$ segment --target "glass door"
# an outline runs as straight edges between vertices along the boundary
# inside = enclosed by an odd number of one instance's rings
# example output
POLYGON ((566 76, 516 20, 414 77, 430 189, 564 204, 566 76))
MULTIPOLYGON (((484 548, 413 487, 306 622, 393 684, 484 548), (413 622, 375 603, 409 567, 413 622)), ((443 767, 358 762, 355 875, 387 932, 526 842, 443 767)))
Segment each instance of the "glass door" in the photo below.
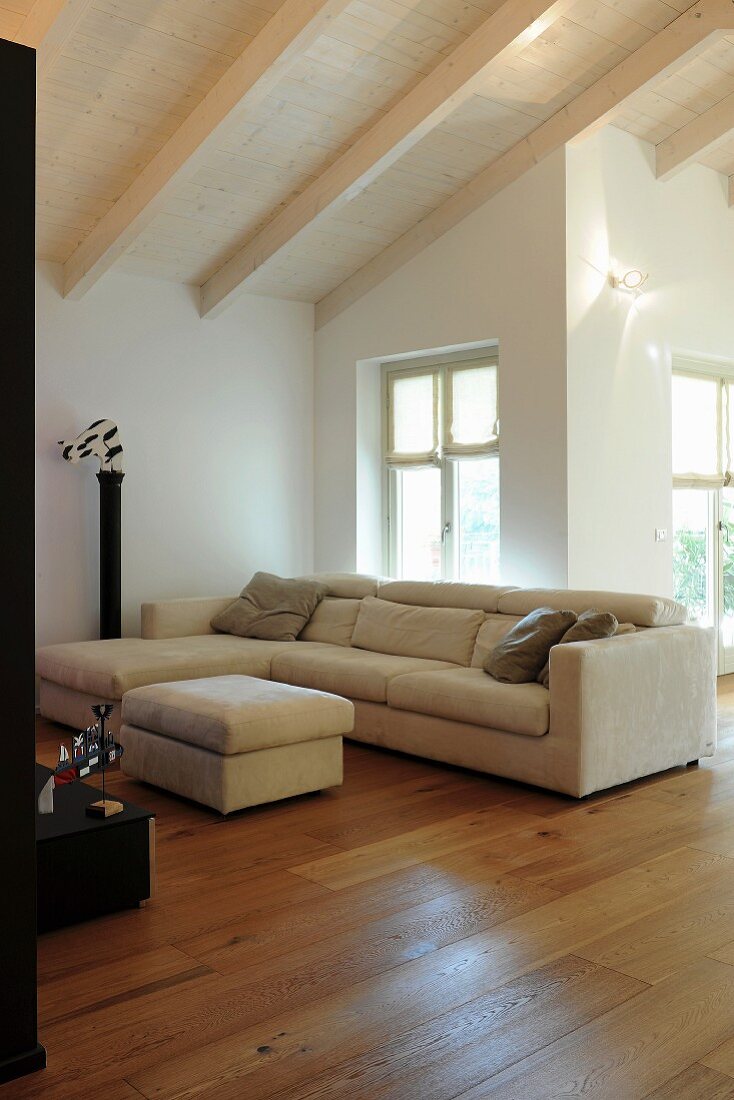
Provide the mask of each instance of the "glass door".
POLYGON ((678 489, 673 492, 673 566, 675 598, 688 607, 692 620, 702 625, 717 627, 719 675, 734 672, 734 489, 728 488, 709 491, 678 489))
POLYGON ((716 494, 718 515, 715 524, 718 534, 718 587, 719 591, 718 610, 719 636, 719 674, 734 672, 734 489, 726 487, 716 494))
POLYGON ((734 490, 728 483, 734 484, 734 373, 713 372, 703 364, 687 360, 675 360, 672 378, 673 556, 674 593, 677 599, 688 607, 692 620, 717 629, 719 674, 734 672, 734 490))
POLYGON ((691 489, 676 489, 673 493, 673 569, 675 598, 687 607, 692 620, 702 625, 713 626, 717 619, 715 551, 715 493, 691 489))

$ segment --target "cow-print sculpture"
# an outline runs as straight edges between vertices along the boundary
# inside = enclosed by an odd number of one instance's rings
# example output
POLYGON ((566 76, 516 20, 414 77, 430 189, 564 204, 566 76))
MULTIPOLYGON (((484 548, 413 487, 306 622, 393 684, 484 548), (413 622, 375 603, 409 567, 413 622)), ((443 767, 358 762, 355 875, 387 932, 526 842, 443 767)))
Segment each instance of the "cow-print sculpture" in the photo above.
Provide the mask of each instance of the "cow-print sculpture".
POLYGON ((104 471, 121 471, 123 449, 119 439, 118 427, 113 421, 105 419, 94 422, 74 439, 57 441, 62 448, 63 458, 73 464, 88 456, 96 456, 100 461, 100 468, 104 471))

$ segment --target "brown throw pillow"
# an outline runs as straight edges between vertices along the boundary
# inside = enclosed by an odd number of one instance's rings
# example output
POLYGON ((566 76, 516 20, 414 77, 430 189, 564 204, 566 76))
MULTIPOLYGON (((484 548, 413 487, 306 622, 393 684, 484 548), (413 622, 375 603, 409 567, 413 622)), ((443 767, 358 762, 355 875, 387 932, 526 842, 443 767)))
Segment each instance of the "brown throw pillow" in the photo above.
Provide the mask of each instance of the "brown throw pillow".
POLYGON ((490 653, 483 666, 485 671, 498 681, 506 683, 525 683, 535 681, 548 658, 550 648, 559 642, 568 629, 575 623, 577 616, 573 611, 558 611, 547 608, 539 608, 528 614, 513 627, 490 653))
POLYGON ((294 641, 328 591, 328 587, 320 582, 302 579, 287 579, 258 571, 236 600, 210 621, 214 630, 243 637, 282 641, 294 641))
MULTIPOLYGON (((557 644, 564 644, 572 642, 595 640, 610 637, 615 634, 619 626, 618 621, 612 613, 606 612, 601 612, 596 609, 589 609, 581 614, 574 625, 570 627, 557 644)), ((538 676, 538 682, 549 688, 549 659, 538 676)))

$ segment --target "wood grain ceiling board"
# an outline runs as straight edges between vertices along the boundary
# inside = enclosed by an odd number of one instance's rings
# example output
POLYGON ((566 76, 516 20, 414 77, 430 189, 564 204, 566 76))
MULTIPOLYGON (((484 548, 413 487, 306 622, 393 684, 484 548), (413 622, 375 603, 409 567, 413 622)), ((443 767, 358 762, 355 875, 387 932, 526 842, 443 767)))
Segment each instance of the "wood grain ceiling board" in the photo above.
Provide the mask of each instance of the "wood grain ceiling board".
MULTIPOLYGON (((165 213, 188 222, 226 224, 231 228, 230 247, 211 246, 194 278, 209 277, 236 247, 266 225, 283 207, 306 187, 493 12, 496 5, 487 0, 472 5, 454 0, 410 0, 402 4, 391 0, 355 0, 329 31, 310 47, 272 94, 227 136, 227 140, 175 194, 165 213)), ((165 271, 168 249, 156 250, 160 224, 157 218, 119 262, 124 270, 141 270, 146 256, 154 259, 156 272, 165 271)), ((181 226, 182 241, 190 238, 190 225, 181 226)), ((357 261, 366 255, 363 243, 356 253, 357 261)), ((317 275, 314 284, 321 288, 324 279, 317 275)))
MULTIPOLYGON (((654 90, 631 97, 622 115, 615 121, 616 125, 656 145, 712 107, 734 91, 734 36, 727 36, 714 43, 660 83, 654 90)), ((711 167, 722 162, 718 148, 714 154, 700 157, 700 162, 711 167)))
MULTIPOLYGON (((326 33, 304 51, 270 95, 238 121, 174 191, 163 208, 118 262, 119 269, 200 285, 266 226, 501 5, 499 0, 353 0, 326 33)), ((38 143, 38 255, 64 263, 281 5, 279 0, 95 0, 40 89, 38 143)), ((493 66, 469 99, 349 203, 308 230, 247 283, 253 292, 317 301, 427 215, 501 155, 578 96, 687 9, 688 0, 579 0, 517 55, 493 66)), ((614 124, 656 145, 734 90, 734 35, 718 41, 651 90, 632 98, 614 124)), ((8 0, 0 6, 0 34, 12 35, 28 11, 32 0, 8 0)), ((734 142, 725 140, 701 161, 717 171, 732 172, 734 142)))
MULTIPOLYGON (((498 157, 629 54, 629 50, 603 39, 593 28, 595 3, 587 0, 577 11, 585 26, 567 18, 559 21, 517 57, 499 65, 482 81, 481 90, 345 207, 321 226, 322 236, 333 248, 349 225, 385 230, 396 239, 498 157)), ((276 264, 291 287, 296 278, 308 293, 308 300, 317 300, 324 282, 323 272, 316 270, 314 255, 305 255, 300 243, 276 264)), ((628 25, 628 39, 635 45, 652 37, 655 31, 609 9, 618 39, 624 39, 628 25)), ((365 262, 364 254, 344 259, 335 275, 345 278, 365 262)), ((272 274, 259 273, 247 283, 254 289, 274 283, 272 274)), ((667 7, 668 20, 675 18, 675 9, 667 7)), ((605 17, 596 20, 596 26, 605 26, 605 17)), ((373 250, 375 255, 385 246, 382 242, 373 250)))
MULTIPOLYGON (((328 34, 309 49, 272 96, 256 110, 190 183, 180 188, 165 214, 190 222, 229 225, 237 247, 249 240, 397 101, 481 23, 496 6, 488 2, 478 6, 435 0, 416 0, 400 4, 390 0, 354 1, 328 34)), ((326 223, 327 252, 340 246, 346 225, 380 232, 371 245, 377 252, 538 124, 544 121, 655 33, 654 27, 675 18, 675 8, 659 4, 647 26, 595 0, 584 0, 574 8, 575 19, 561 19, 519 56, 496 68, 474 96, 400 162, 350 204, 344 217, 326 223)), ((171 240, 162 239, 157 218, 119 263, 126 270, 144 270, 147 257, 153 272, 181 270, 180 260, 171 253, 171 240)), ((299 248, 267 275, 267 287, 273 287, 274 270, 287 271, 290 290, 296 275, 310 301, 326 283, 313 246, 304 255, 299 248)), ((200 268, 192 260, 186 268, 194 282, 207 277, 227 259, 226 242, 209 243, 200 254, 200 268)), ((334 274, 352 271, 370 257, 364 239, 334 274)), ((182 248, 191 241, 191 225, 180 225, 182 248)))
POLYGON ((39 166, 38 253, 40 257, 64 262, 81 239, 117 199, 279 6, 279 0, 258 0, 252 3, 226 0, 95 0, 39 90, 38 135, 39 166))

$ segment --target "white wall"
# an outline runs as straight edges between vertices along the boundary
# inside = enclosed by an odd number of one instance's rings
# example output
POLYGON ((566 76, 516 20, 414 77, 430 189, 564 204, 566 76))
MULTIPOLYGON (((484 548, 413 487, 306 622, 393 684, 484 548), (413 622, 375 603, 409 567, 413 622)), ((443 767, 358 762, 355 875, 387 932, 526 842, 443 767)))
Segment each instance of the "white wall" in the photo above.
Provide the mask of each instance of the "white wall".
POLYGON ((567 573, 566 451, 565 160, 562 152, 543 162, 316 333, 315 559, 317 569, 375 568, 376 539, 368 539, 358 515, 361 507, 368 508, 372 525, 374 500, 357 491, 374 456, 357 454, 375 434, 372 415, 358 416, 358 394, 371 390, 363 372, 378 371, 378 359, 498 339, 500 359, 501 471, 501 551, 503 579, 515 583, 565 584, 567 573))
POLYGON ((94 637, 97 629, 98 573, 98 466, 91 458, 73 468, 62 461, 56 440, 76 434, 94 420, 106 416, 119 422, 126 457, 123 491, 123 579, 124 633, 138 632, 140 601, 170 596, 237 592, 256 568, 291 574, 312 569, 313 433, 313 307, 304 304, 245 296, 216 321, 201 321, 190 287, 109 273, 81 302, 64 301, 59 294, 60 267, 44 263, 38 267, 37 428, 37 595, 39 644, 94 637))
POLYGON ((653 148, 628 134, 609 128, 567 152, 568 444, 569 581, 572 586, 638 590, 668 595, 672 587, 670 375, 673 352, 734 359, 734 211, 727 206, 725 178, 701 166, 691 166, 666 183, 655 181, 653 148), (650 273, 643 295, 636 299, 611 288, 606 277, 610 269, 622 274, 633 267, 650 273), (655 527, 667 528, 668 542, 654 542, 655 527))

